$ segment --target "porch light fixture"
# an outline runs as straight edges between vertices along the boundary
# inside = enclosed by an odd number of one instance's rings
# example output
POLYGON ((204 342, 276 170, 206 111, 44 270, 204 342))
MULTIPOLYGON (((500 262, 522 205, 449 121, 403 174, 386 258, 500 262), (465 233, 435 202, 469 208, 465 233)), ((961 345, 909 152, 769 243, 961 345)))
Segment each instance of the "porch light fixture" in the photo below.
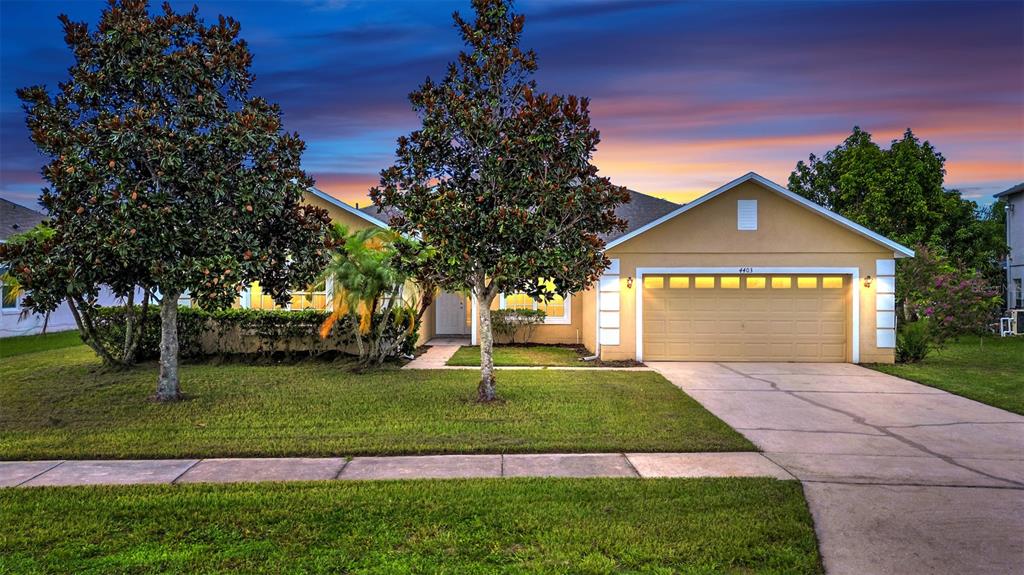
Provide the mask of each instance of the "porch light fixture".
POLYGON ((626 281, 627 287, 627 289, 632 289, 633 283, 633 277, 631 276, 629 276, 626 281))
POLYGON ((869 289, 873 280, 873 279, 871 275, 867 275, 864 279, 864 286, 869 289))

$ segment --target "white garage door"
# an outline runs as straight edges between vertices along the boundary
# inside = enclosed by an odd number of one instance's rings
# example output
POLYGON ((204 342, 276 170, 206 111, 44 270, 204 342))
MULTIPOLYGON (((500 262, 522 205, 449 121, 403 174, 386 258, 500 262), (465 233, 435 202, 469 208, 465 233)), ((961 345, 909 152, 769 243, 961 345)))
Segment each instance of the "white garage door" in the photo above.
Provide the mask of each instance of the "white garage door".
POLYGON ((819 276, 776 275, 754 276, 653 275, 642 278, 643 360, 843 362, 847 361, 848 317, 847 296, 850 284, 849 276, 819 276))

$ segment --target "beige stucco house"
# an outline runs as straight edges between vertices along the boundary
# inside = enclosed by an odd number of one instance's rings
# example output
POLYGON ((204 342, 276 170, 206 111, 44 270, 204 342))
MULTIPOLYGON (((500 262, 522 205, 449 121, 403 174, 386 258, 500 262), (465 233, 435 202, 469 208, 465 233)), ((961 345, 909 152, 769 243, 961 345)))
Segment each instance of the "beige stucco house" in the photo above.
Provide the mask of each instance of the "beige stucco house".
MULTIPOLYGON (((895 291, 895 259, 914 256, 909 249, 825 209, 756 174, 751 172, 683 206, 634 192, 633 201, 620 209, 630 225, 624 233, 606 238, 611 266, 593 289, 545 303, 533 301, 521 294, 502 294, 495 307, 542 307, 547 313, 546 323, 535 330, 535 342, 581 344, 605 360, 893 362, 896 336, 895 291)), ((438 335, 465 335, 476 343, 477 323, 472 304, 465 295, 441 293, 431 307, 421 328, 424 341, 438 335)), ((315 189, 309 193, 309 202, 329 209, 333 218, 353 228, 385 224, 383 216, 372 209, 359 210, 315 189)))

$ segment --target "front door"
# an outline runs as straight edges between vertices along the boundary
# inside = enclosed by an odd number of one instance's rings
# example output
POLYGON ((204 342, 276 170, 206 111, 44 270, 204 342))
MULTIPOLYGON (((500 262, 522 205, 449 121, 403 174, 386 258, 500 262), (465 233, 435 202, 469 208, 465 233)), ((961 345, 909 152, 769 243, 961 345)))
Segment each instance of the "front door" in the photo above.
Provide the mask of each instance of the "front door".
POLYGON ((436 302, 436 335, 468 335, 466 316, 466 297, 460 294, 441 292, 436 302))

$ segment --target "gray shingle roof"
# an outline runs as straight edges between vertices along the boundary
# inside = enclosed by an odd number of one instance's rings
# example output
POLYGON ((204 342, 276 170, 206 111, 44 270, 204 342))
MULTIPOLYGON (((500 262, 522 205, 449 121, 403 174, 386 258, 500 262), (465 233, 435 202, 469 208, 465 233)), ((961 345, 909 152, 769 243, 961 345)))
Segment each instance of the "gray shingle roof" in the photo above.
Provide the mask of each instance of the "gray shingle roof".
MULTIPOLYGON (((626 234, 677 209, 680 205, 663 199, 647 195, 630 189, 631 202, 619 206, 616 210, 616 215, 628 222, 626 230, 603 236, 604 241, 609 241, 626 234)), ((368 206, 360 208, 360 211, 386 222, 390 222, 393 211, 382 213, 375 204, 371 204, 368 206)))
POLYGON ((47 218, 44 214, 12 202, 0 197, 0 240, 5 240, 15 234, 27 231, 47 218))

